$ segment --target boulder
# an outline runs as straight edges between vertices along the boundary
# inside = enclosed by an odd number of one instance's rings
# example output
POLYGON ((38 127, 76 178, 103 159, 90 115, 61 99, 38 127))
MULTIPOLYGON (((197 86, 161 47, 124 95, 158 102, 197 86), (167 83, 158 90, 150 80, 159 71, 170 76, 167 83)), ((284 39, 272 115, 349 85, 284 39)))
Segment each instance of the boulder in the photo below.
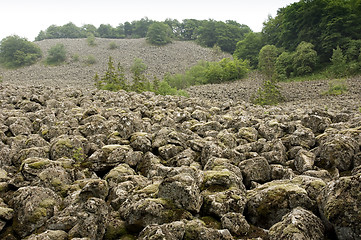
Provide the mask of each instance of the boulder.
POLYGON ((51 189, 34 186, 32 187, 24 187, 20 188, 15 192, 13 197, 10 203, 14 210, 14 222, 13 227, 15 231, 19 236, 23 238, 31 234, 35 230, 45 225, 47 221, 59 211, 61 202, 61 198, 55 193, 51 189))
POLYGON ((247 197, 248 201, 246 207, 245 215, 250 223, 260 227, 268 229, 277 222, 281 221, 282 217, 290 212, 294 208, 299 206, 307 209, 312 205, 312 201, 309 197, 307 191, 299 186, 288 181, 282 180, 284 181, 272 181, 259 186, 247 192, 247 197))
POLYGON ((157 239, 178 240, 182 240, 184 236, 185 232, 185 223, 182 221, 176 221, 168 224, 156 225, 149 225, 144 228, 139 235, 138 240, 144 239, 157 239))
POLYGON ((181 174, 171 177, 165 178, 159 186, 158 197, 161 198, 166 199, 170 201, 175 204, 178 208, 182 208, 191 212, 197 213, 199 212, 203 202, 203 199, 200 193, 199 183, 189 174, 181 174))
POLYGON ((264 183, 270 180, 271 178, 271 169, 267 161, 264 157, 257 157, 255 158, 249 159, 242 161, 239 165, 239 167, 242 173, 244 181, 245 186, 248 188, 251 186, 251 182, 254 181, 258 183, 264 183))
POLYGON ((250 226, 244 216, 240 213, 229 212, 229 213, 224 214, 221 219, 222 225, 222 226, 224 229, 228 229, 230 232, 231 233, 237 236, 243 235, 247 235, 248 232, 250 228, 250 226))
POLYGON ((270 228, 269 233, 270 240, 277 240, 281 239, 288 240, 307 240, 305 239, 324 240, 324 233, 325 229, 321 220, 311 212, 300 207, 295 208, 289 213, 283 217, 281 221, 277 223, 270 228))
POLYGON ((295 167, 298 172, 302 173, 309 170, 312 170, 313 168, 316 157, 314 153, 303 149, 302 149, 297 152, 294 163, 295 167))
POLYGON ((360 212, 361 206, 361 186, 360 182, 361 178, 361 171, 359 171, 354 173, 354 175, 346 177, 342 177, 337 180, 329 182, 320 192, 317 200, 320 213, 323 221, 328 232, 332 232, 333 229, 339 239, 360 239, 361 233, 361 216, 360 212))

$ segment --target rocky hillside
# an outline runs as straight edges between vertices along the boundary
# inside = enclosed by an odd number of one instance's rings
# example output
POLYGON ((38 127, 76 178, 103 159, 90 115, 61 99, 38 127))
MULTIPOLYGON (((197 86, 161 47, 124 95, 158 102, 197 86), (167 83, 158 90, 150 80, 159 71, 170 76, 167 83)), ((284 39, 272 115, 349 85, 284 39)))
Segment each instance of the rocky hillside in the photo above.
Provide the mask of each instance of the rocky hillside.
POLYGON ((99 240, 104 239, 313 239, 361 239, 361 152, 361 114, 355 106, 360 106, 360 99, 349 100, 348 106, 338 104, 341 98, 328 99, 328 106, 310 102, 291 102, 275 107, 259 107, 244 101, 159 96, 149 93, 108 92, 104 91, 44 86, 19 86, 5 82, 0 85, 0 239, 54 240, 81 239, 99 240))
POLYGON ((15 83, 21 85, 36 85, 41 84, 50 86, 94 88, 94 77, 96 73, 102 74, 106 70, 109 57, 110 55, 116 63, 120 62, 122 66, 129 70, 135 58, 140 58, 149 67, 146 73, 151 80, 155 76, 161 78, 167 73, 178 73, 183 72, 191 66, 195 65, 199 60, 214 61, 218 61, 225 57, 230 57, 230 55, 213 51, 212 49, 202 47, 193 42, 177 41, 162 47, 153 46, 149 44, 143 39, 104 39, 98 38, 95 40, 96 46, 89 46, 86 39, 50 39, 36 42, 42 50, 45 59, 49 49, 59 43, 64 44, 67 52, 67 64, 59 66, 48 66, 44 65, 43 61, 31 66, 14 70, 10 70, 0 69, 0 74, 5 82, 15 83), (86 62, 90 55, 96 60, 95 64, 87 64, 86 62), (111 42, 116 44, 116 49, 109 49, 111 42))

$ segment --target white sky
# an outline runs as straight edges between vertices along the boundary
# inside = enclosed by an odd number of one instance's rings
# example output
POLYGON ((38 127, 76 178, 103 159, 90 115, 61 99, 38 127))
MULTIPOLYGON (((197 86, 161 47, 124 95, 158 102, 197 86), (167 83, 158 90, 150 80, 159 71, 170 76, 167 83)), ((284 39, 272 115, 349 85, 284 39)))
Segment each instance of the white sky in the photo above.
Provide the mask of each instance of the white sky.
POLYGON ((222 0, 180 0, 176 1, 168 0, 65 0, 1 0, 0 5, 0 40, 7 36, 15 34, 33 41, 40 31, 45 29, 53 24, 60 26, 70 22, 72 22, 78 26, 85 24, 92 24, 97 27, 101 24, 110 24, 115 27, 120 23, 128 21, 139 20, 143 17, 147 17, 152 20, 162 21, 168 18, 181 20, 191 18, 202 20, 207 19, 212 19, 221 21, 230 20, 234 20, 242 24, 246 24, 255 32, 261 31, 263 22, 267 19, 268 15, 276 16, 277 10, 297 1, 293 0, 222 0))

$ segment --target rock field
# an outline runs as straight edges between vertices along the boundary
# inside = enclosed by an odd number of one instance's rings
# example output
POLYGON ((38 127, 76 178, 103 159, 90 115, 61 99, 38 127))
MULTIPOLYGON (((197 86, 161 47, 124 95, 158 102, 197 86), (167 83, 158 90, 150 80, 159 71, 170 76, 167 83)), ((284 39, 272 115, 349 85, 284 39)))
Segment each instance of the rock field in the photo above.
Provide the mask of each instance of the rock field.
POLYGON ((152 93, 112 92, 95 90, 89 83, 67 87, 71 80, 64 85, 44 84, 43 78, 33 75, 30 82, 10 81, 6 76, 0 86, 0 240, 25 240, 99 240, 160 239, 180 240, 199 239, 238 239, 277 240, 281 239, 356 240, 361 239, 361 121, 360 78, 348 79, 349 91, 344 96, 328 97, 319 94, 327 85, 326 81, 284 84, 287 101, 277 106, 259 107, 248 102, 250 94, 245 89, 257 88, 261 77, 254 75, 245 80, 228 84, 194 87, 189 90, 192 97, 158 96, 152 93))

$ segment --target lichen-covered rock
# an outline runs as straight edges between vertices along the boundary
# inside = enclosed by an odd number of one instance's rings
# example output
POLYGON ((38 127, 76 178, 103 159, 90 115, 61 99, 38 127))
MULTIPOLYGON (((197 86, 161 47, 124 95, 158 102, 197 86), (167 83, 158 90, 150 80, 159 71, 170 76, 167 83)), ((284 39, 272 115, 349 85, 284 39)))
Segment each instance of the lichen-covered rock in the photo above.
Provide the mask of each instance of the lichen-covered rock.
POLYGON ((35 187, 24 187, 17 190, 14 194, 13 198, 10 203, 14 210, 14 224, 13 226, 15 231, 19 236, 23 238, 31 234, 35 230, 41 227, 54 215, 56 215, 60 208, 61 198, 51 190, 47 188, 38 187, 34 186, 35 187))
POLYGON ((233 187, 239 188, 240 189, 244 189, 244 186, 242 181, 242 177, 239 176, 235 173, 227 169, 222 169, 221 171, 215 170, 210 170, 204 171, 204 176, 202 185, 202 189, 216 188, 220 188, 227 189, 233 187))
POLYGON ((340 134, 335 134, 327 138, 323 142, 321 139, 321 143, 317 151, 317 157, 315 164, 320 167, 325 169, 336 168, 342 171, 347 171, 352 169, 353 165, 354 158, 359 151, 359 145, 355 139, 349 136, 340 134))
POLYGON ((244 181, 245 186, 248 188, 251 186, 251 182, 254 181, 259 183, 263 183, 269 181, 271 178, 271 169, 266 159, 262 157, 256 157, 258 158, 254 158, 242 161, 239 165, 239 167, 241 170, 243 175, 244 181))
POLYGON ((70 136, 66 135, 63 135, 53 140, 50 149, 50 156, 52 160, 56 160, 63 157, 71 158, 72 159, 77 157, 78 156, 82 156, 86 155, 88 149, 87 148, 87 139, 79 135, 70 136))
POLYGON ((157 239, 178 240, 182 240, 184 236, 185 232, 185 223, 182 221, 176 221, 168 224, 158 225, 149 225, 143 229, 138 238, 139 240, 148 239, 157 239))
POLYGON ((170 201, 175 204, 178 208, 182 208, 191 212, 199 212, 202 205, 203 201, 202 195, 200 194, 200 190, 198 181, 189 174, 181 174, 171 177, 165 178, 159 186, 158 197, 166 199, 170 201))
POLYGON ((312 171, 316 156, 315 155, 315 154, 309 151, 302 149, 297 152, 294 163, 296 170, 302 173, 311 169, 312 171))
POLYGON ((154 224, 159 224, 159 225, 172 222, 191 218, 192 214, 185 210, 178 208, 169 201, 159 198, 141 198, 134 196, 133 198, 129 198, 120 206, 119 210, 121 217, 125 219, 126 224, 126 228, 130 231, 139 231, 149 225, 154 224))
POLYGON ((186 222, 184 240, 205 240, 209 239, 222 240, 232 240, 233 238, 229 231, 226 229, 218 230, 206 227, 204 222, 198 219, 186 222))
POLYGON ((245 216, 251 223, 257 226, 268 229, 274 224, 280 221, 282 217, 290 212, 294 208, 299 206, 307 209, 312 205, 312 201, 309 197, 307 191, 295 184, 285 181, 271 181, 273 182, 266 183, 258 187, 247 192, 247 197, 248 201, 246 207, 245 216))
POLYGON ((338 239, 360 239, 361 233, 361 217, 360 213, 361 205, 361 186, 360 182, 361 178, 361 171, 353 173, 354 175, 347 177, 342 177, 337 180, 329 182, 321 191, 317 199, 318 205, 322 220, 323 220, 328 231, 333 228, 336 233, 338 239))
POLYGON ((324 227, 322 221, 316 216, 311 212, 300 207, 295 208, 289 213, 283 217, 281 221, 272 226, 269 231, 270 240, 277 240, 281 239, 290 240, 307 240, 305 239, 324 240, 324 227))
POLYGON ((313 147, 315 145, 316 141, 315 136, 311 129, 307 128, 300 124, 297 124, 296 127, 295 131, 291 134, 286 136, 282 138, 282 140, 286 147, 289 149, 293 146, 300 146, 306 148, 304 149, 309 149, 313 147))
POLYGON ((67 240, 68 239, 68 235, 65 231, 59 230, 48 230, 44 232, 39 234, 33 234, 27 238, 25 239, 28 240, 63 240, 67 240))
POLYGON ((244 216, 240 213, 229 212, 229 213, 224 214, 221 219, 222 225, 223 228, 227 229, 233 234, 238 236, 243 235, 247 235, 248 232, 250 228, 250 226, 244 216))
POLYGON ((309 128, 315 133, 320 133, 324 132, 327 127, 332 124, 332 122, 330 118, 317 115, 313 114, 309 115, 307 115, 302 118, 302 123, 305 127, 309 128))
POLYGON ((234 212, 242 214, 245 208, 247 200, 245 191, 236 188, 232 188, 227 190, 218 192, 212 192, 207 190, 202 192, 203 198, 204 198, 202 207, 201 211, 204 215, 208 215, 221 217, 225 214, 229 212, 234 212))

